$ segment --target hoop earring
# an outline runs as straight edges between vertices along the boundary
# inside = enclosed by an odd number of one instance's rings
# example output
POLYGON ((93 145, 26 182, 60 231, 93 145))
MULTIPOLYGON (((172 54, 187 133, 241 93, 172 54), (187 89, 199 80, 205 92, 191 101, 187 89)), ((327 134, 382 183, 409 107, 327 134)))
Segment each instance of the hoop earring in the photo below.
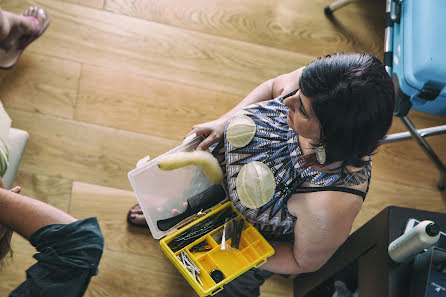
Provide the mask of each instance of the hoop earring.
POLYGON ((322 165, 326 162, 326 152, 324 147, 322 146, 320 146, 315 149, 316 157, 317 161, 322 165))

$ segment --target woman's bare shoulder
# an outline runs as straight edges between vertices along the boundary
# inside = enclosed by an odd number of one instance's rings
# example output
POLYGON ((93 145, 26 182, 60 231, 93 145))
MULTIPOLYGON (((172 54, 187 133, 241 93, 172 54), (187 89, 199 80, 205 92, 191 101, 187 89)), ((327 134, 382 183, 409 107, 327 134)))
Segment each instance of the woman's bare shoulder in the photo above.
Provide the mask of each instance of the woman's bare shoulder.
POLYGON ((280 96, 285 95, 297 89, 299 85, 299 79, 303 70, 306 67, 302 67, 298 69, 289 73, 281 75, 275 78, 273 84, 273 97, 275 98, 280 96))
MULTIPOLYGON (((294 194, 288 202, 288 209, 291 214, 299 218, 307 216, 316 216, 328 222, 344 217, 349 220, 354 220, 361 208, 363 201, 361 197, 351 193, 330 191, 322 191, 318 192, 294 194)), ((364 185, 352 187, 358 190, 365 191, 364 185)))

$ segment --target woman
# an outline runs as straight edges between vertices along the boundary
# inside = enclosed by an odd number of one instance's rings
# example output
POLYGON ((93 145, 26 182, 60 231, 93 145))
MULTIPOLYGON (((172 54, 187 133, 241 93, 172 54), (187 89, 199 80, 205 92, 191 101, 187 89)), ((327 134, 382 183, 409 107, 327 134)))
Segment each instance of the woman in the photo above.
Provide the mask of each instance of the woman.
MULTIPOLYGON (((194 126, 192 132, 206 137, 197 149, 205 150, 216 143, 212 150, 225 171, 225 182, 230 198, 236 209, 268 239, 275 249, 275 254, 259 269, 252 269, 227 285, 219 296, 259 296, 259 286, 273 273, 292 274, 317 271, 347 238, 351 230, 352 224, 360 209, 368 190, 371 176, 371 156, 391 126, 395 98, 392 82, 383 65, 376 57, 362 53, 339 53, 316 59, 306 67, 262 83, 233 109, 215 121, 194 126), (238 195, 236 179, 241 167, 253 161, 263 162, 273 172, 276 185, 275 195, 264 205, 255 209, 245 206, 238 195), (245 147, 235 148, 224 135, 228 122, 239 115, 245 115, 254 120, 256 127, 255 137, 245 147)), ((129 219, 140 220, 139 209, 133 209, 129 219)))

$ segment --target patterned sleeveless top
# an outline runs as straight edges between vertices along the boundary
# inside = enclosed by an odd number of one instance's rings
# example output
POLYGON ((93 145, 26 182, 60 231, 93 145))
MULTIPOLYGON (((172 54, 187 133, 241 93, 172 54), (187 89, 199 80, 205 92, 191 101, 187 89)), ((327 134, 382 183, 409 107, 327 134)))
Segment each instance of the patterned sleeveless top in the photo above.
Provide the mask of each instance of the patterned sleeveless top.
POLYGON ((212 152, 219 162, 225 174, 224 183, 230 199, 237 210, 269 240, 292 240, 294 236, 294 228, 297 218, 289 213, 286 202, 304 181, 321 186, 335 188, 362 184, 370 179, 372 165, 370 161, 366 167, 351 174, 333 174, 321 172, 311 168, 301 168, 301 162, 299 158, 302 154, 298 144, 298 134, 287 125, 287 108, 283 103, 283 96, 275 99, 251 105, 238 112, 235 116, 245 115, 254 120, 257 128, 255 135, 249 144, 241 148, 235 148, 226 139, 226 130, 224 139, 212 148, 212 152), (241 167, 253 161, 258 161, 267 165, 273 172, 276 183, 276 191, 270 201, 258 209, 251 209, 246 207, 240 202, 236 189, 236 179, 241 167))

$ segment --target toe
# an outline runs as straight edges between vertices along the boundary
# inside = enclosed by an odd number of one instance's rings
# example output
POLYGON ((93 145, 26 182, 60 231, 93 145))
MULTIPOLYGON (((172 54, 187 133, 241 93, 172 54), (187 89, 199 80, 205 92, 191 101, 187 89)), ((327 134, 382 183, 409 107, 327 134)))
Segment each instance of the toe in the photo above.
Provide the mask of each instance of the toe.
POLYGON ((143 213, 141 209, 137 210, 132 209, 129 211, 131 215, 132 214, 142 215, 143 213))
POLYGON ((136 205, 131 208, 130 207, 129 213, 132 214, 143 214, 142 210, 139 204, 136 205))
POLYGON ((45 10, 41 8, 39 8, 36 10, 36 14, 38 18, 39 19, 45 19, 47 15, 45 10))
POLYGON ((28 8, 22 13, 22 15, 27 16, 31 15, 32 7, 28 8))
POLYGON ((41 29, 49 24, 49 14, 47 10, 43 8, 35 6, 34 6, 25 10, 22 14, 24 16, 31 16, 37 19, 39 22, 41 29))
POLYGON ((147 224, 145 219, 143 215, 137 214, 133 214, 130 216, 130 220, 134 223, 138 225, 145 225, 147 224))

